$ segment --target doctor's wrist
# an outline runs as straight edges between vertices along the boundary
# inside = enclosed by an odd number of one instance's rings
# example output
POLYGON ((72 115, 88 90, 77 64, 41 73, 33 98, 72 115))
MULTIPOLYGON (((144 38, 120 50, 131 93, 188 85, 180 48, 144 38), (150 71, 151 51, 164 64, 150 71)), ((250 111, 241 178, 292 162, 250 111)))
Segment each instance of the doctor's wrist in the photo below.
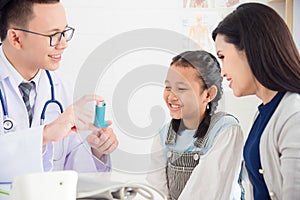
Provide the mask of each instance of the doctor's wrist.
POLYGON ((105 154, 102 152, 101 152, 94 148, 91 148, 92 153, 97 159, 101 160, 102 158, 105 154))
POLYGON ((47 136, 49 136, 49 131, 50 133, 49 129, 50 129, 49 125, 45 125, 44 127, 43 134, 43 146, 51 142, 51 139, 47 136))

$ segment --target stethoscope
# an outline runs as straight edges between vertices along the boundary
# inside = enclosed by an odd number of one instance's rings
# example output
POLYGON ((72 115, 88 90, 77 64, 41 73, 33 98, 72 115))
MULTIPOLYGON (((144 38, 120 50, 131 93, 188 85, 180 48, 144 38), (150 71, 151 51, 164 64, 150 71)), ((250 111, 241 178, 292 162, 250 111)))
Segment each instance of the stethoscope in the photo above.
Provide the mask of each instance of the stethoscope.
MULTIPOLYGON (((44 71, 46 72, 51 88, 51 99, 50 99, 46 101, 41 113, 40 121, 40 125, 44 124, 46 110, 47 110, 48 105, 52 103, 57 105, 59 107, 60 111, 60 113, 63 113, 63 107, 61 103, 55 99, 55 94, 53 82, 52 78, 49 71, 47 70, 44 71)), ((0 96, 1 104, 3 112, 4 117, 3 122, 3 127, 5 132, 12 131, 16 127, 16 123, 13 119, 9 117, 7 109, 7 105, 5 102, 1 89, 0 90, 0 96)))

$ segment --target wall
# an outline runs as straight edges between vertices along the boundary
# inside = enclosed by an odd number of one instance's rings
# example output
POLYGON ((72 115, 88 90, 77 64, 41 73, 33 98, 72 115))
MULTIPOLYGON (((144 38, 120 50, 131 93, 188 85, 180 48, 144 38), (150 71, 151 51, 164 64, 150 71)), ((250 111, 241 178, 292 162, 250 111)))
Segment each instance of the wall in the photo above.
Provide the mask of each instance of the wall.
POLYGON ((293 3, 294 4, 293 7, 293 33, 297 47, 300 53, 300 25, 299 21, 300 17, 300 11, 299 13, 300 7, 300 1, 294 0, 293 3))
MULTIPOLYGON (((157 133, 162 124, 170 120, 162 98, 164 78, 167 68, 173 56, 186 48, 177 34, 186 34, 183 25, 183 19, 194 17, 200 12, 204 11, 209 16, 215 20, 215 25, 228 13, 234 8, 229 8, 183 9, 181 0, 166 0, 162 1, 158 0, 147 1, 135 0, 120 1, 122 0, 110 1, 94 0, 84 1, 74 0, 70 1, 62 0, 67 12, 69 25, 76 28, 76 34, 64 55, 61 70, 65 77, 75 84, 83 80, 90 88, 78 92, 75 98, 85 93, 82 91, 95 92, 104 97, 107 102, 107 118, 113 120, 113 125, 120 141, 120 151, 113 155, 113 164, 121 171, 128 167, 117 162, 130 155, 148 157, 153 136, 157 133), (174 37, 155 35, 160 30, 170 31, 174 37), (141 34, 136 35, 141 28, 148 28, 157 29, 153 32, 147 30, 141 34), (155 73, 151 71, 137 71, 141 68, 150 69, 159 69, 155 73), (90 69, 94 69, 91 73, 87 73, 90 69), (153 40, 153 46, 148 44, 153 40)), ((259 100, 255 97, 246 97, 237 99, 224 83, 225 93, 219 109, 224 110, 237 116, 240 121, 245 132, 248 133, 259 100)), ((269 3, 274 8, 284 17, 284 3, 269 3)), ((145 169, 139 169, 135 172, 141 172, 145 169)), ((265 3, 267 1, 259 1, 265 3)))

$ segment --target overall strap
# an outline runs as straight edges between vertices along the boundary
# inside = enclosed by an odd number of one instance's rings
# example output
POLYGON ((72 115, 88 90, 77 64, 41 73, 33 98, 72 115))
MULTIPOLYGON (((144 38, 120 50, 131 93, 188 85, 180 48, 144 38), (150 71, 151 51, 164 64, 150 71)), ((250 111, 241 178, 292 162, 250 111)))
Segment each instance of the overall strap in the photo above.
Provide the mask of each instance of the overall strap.
POLYGON ((167 135, 165 143, 167 145, 175 145, 177 137, 177 133, 172 129, 172 124, 170 123, 167 133, 167 135))
MULTIPOLYGON (((222 131, 218 131, 224 126, 227 126, 233 124, 233 123, 237 124, 238 122, 238 120, 233 116, 227 113, 223 112, 217 112, 212 116, 210 124, 208 129, 207 132, 203 138, 201 138, 197 139, 194 143, 194 147, 195 146, 202 149, 205 148, 206 150, 204 151, 207 151, 212 146, 214 138, 222 131), (221 126, 218 130, 214 131, 212 131, 212 130, 220 119, 224 117, 225 116, 230 116, 234 119, 233 122, 229 123, 227 122, 221 125, 221 126)), ((174 145, 176 144, 177 134, 172 128, 171 122, 168 128, 167 135, 165 142, 166 145, 174 145)))
POLYGON ((222 117, 226 115, 226 113, 224 112, 219 112, 217 113, 212 116, 210 124, 208 129, 204 137, 203 138, 199 138, 199 139, 195 141, 194 145, 200 148, 202 148, 206 147, 207 141, 208 141, 208 137, 215 137, 218 133, 219 132, 214 132, 213 135, 210 135, 208 134, 214 126, 218 120, 222 118, 222 117))
POLYGON ((221 129, 229 126, 233 124, 237 124, 238 122, 238 120, 233 116, 224 112, 217 112, 212 116, 210 124, 208 129, 204 137, 199 139, 195 141, 194 145, 204 150, 201 152, 205 153, 210 149, 213 144, 214 139, 222 132, 221 129), (220 119, 221 119, 225 116, 229 116, 232 117, 233 120, 229 121, 224 121, 224 123, 219 125, 221 126, 220 127, 216 127, 216 125, 220 119))

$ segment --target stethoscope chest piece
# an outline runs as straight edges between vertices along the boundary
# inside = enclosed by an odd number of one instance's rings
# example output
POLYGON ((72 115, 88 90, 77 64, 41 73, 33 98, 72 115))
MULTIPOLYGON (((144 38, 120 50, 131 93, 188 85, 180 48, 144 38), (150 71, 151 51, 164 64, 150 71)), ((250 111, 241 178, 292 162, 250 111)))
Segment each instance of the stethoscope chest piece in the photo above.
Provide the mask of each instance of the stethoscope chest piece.
MULTIPOLYGON (((3 95, 1 89, 0 90, 0 99, 4 117, 3 124, 4 132, 9 132, 13 131, 16 127, 16 123, 13 119, 9 117, 7 109, 7 107, 4 96, 3 95)), ((61 103, 55 99, 55 95, 53 82, 49 71, 47 69, 46 71, 47 77, 48 77, 51 88, 51 99, 47 101, 46 102, 42 110, 41 117, 41 122, 43 122, 45 118, 45 115, 47 107, 49 104, 53 103, 58 105, 61 114, 63 111, 63 107, 61 103)))
POLYGON ((5 132, 11 131, 15 128, 15 124, 16 124, 14 120, 8 117, 6 117, 3 121, 3 127, 5 132))

